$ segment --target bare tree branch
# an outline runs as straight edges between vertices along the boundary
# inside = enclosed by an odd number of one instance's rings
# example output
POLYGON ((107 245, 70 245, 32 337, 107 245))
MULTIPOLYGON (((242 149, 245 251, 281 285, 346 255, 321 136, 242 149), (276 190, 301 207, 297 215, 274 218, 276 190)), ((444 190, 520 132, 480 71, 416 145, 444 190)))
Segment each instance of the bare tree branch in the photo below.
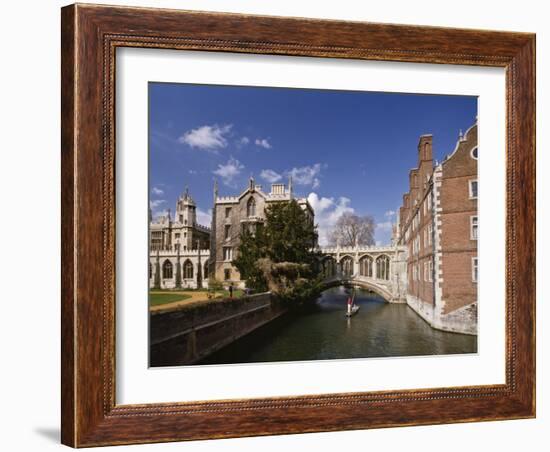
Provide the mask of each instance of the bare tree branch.
POLYGON ((341 246, 365 245, 369 246, 374 244, 374 219, 368 215, 362 217, 349 213, 343 213, 338 219, 332 231, 329 235, 329 242, 333 245, 339 244, 341 246))

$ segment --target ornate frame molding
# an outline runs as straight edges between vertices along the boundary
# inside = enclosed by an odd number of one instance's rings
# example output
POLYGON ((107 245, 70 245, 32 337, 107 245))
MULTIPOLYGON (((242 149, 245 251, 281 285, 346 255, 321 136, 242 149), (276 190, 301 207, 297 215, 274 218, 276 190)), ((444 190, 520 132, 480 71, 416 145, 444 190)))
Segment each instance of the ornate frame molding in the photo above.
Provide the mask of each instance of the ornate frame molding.
POLYGON ((535 413, 535 36, 531 34, 302 19, 86 5, 77 4, 62 8, 62 343, 62 443, 75 447, 354 429, 533 417, 535 413), (253 399, 120 406, 115 404, 115 107, 114 103, 116 48, 135 47, 270 54, 506 67, 507 138, 506 303, 506 384, 500 385, 253 399))

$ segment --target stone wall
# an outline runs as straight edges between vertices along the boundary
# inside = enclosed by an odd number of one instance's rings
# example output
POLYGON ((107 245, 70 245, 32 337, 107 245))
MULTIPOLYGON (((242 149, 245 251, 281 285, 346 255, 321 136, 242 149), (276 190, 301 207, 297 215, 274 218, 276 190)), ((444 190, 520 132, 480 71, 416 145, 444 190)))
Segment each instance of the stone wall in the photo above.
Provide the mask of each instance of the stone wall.
POLYGON ((407 304, 432 327, 439 330, 457 333, 473 335, 477 335, 477 302, 464 306, 448 314, 443 313, 441 308, 425 302, 409 294, 407 296, 407 304))
POLYGON ((177 308, 151 312, 150 317, 150 366, 167 366, 193 364, 285 313, 287 309, 269 293, 264 293, 235 299, 215 300, 187 305, 177 308))

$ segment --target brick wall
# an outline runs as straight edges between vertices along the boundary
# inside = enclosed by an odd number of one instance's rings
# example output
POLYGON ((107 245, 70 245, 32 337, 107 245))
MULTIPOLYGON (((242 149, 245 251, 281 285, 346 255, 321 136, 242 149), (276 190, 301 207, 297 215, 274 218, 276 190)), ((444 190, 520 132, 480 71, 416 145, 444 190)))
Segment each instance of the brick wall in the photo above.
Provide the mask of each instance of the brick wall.
POLYGON ((470 181, 477 180, 477 159, 472 157, 472 149, 477 148, 477 126, 473 126, 468 132, 466 136, 459 141, 455 150, 442 164, 441 194, 441 243, 442 253, 441 272, 443 280, 442 286, 443 314, 447 314, 477 301, 477 284, 473 279, 472 259, 477 256, 477 241, 472 235, 472 217, 477 217, 477 198, 470 198, 470 181))

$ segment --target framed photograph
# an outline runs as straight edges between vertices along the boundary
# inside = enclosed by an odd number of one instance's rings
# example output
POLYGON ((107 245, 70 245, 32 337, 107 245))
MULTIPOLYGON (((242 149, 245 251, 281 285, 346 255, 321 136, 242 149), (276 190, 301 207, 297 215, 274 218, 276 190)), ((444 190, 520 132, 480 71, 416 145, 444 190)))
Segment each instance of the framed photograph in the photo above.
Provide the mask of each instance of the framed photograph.
POLYGON ((535 417, 535 38, 533 34, 87 5, 62 8, 62 443, 77 447, 524 418, 535 417))

